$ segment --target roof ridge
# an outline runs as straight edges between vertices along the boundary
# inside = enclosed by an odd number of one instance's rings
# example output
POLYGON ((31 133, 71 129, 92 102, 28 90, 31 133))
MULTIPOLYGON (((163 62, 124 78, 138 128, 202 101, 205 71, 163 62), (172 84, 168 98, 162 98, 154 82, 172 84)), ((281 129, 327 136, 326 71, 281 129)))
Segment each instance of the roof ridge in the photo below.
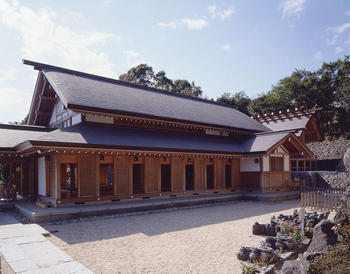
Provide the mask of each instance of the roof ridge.
POLYGON ((38 131, 49 132, 55 129, 47 127, 42 126, 28 125, 10 124, 6 124, 0 123, 0 128, 5 129, 21 130, 25 130, 38 131))
POLYGON ((70 69, 37 62, 25 59, 22 59, 23 64, 27 65, 32 66, 35 70, 48 69, 59 71, 65 73, 72 74, 78 76, 90 78, 94 78, 94 79, 112 83, 119 84, 125 86, 132 87, 145 90, 159 93, 176 97, 180 97, 196 101, 199 101, 216 105, 229 108, 240 112, 232 106, 228 104, 207 99, 203 98, 195 97, 189 95, 177 93, 161 89, 151 87, 143 86, 137 84, 124 81, 116 79, 98 75, 84 72, 70 69))

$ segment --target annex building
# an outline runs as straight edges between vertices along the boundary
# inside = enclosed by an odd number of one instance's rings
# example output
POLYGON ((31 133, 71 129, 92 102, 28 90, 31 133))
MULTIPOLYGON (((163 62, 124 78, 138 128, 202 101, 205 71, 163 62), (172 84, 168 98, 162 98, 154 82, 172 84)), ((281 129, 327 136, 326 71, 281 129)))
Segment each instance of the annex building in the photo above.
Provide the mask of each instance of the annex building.
POLYGON ((31 66, 38 71, 27 126, 0 124, 0 163, 11 166, 10 180, 20 195, 44 204, 78 203, 90 201, 146 198, 154 196, 195 195, 203 192, 214 193, 239 190, 266 192, 289 190, 291 186, 291 171, 302 163, 303 168, 312 163, 314 155, 305 144, 305 139, 322 137, 309 132, 315 126, 312 121, 306 125, 304 118, 290 117, 284 114, 294 127, 270 126, 276 119, 260 121, 253 119, 229 106, 211 101, 140 86, 117 80, 40 63, 24 60, 24 64, 31 66), (294 118, 301 123, 293 122, 294 118))

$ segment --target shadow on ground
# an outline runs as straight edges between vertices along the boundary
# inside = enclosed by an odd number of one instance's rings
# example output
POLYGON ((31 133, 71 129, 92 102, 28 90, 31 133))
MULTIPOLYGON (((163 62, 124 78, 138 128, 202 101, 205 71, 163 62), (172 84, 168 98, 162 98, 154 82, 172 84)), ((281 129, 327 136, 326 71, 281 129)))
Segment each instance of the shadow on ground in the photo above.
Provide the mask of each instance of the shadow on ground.
MULTIPOLYGON (((205 226, 234 221, 266 214, 300 207, 300 200, 286 200, 288 201, 270 202, 246 201, 238 201, 201 207, 196 207, 184 208, 173 210, 166 210, 155 212, 150 211, 145 213, 125 216, 121 215, 112 217, 105 216, 101 216, 91 220, 74 222, 70 221, 62 224, 48 224, 42 226, 49 231, 56 231, 55 236, 61 239, 68 244, 74 244, 128 236, 129 235, 140 233, 150 236, 177 231, 185 230, 205 226)), ((269 219, 265 221, 268 223, 269 219)))

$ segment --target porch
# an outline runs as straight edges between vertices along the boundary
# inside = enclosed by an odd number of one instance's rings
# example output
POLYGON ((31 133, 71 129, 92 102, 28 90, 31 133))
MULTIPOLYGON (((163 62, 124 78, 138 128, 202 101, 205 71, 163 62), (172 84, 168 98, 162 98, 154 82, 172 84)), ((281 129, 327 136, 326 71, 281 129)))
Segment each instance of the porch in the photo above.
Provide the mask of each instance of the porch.
POLYGON ((35 222, 47 222, 65 219, 81 218, 91 216, 122 214, 130 214, 138 212, 159 210, 166 209, 177 209, 187 207, 196 206, 200 207, 215 203, 219 203, 235 201, 248 200, 270 202, 284 200, 297 199, 301 196, 299 191, 289 191, 273 193, 267 193, 244 191, 239 191, 235 192, 225 192, 214 194, 203 193, 194 196, 184 195, 175 197, 151 198, 146 200, 142 199, 125 200, 113 202, 103 201, 78 205, 61 205, 55 208, 44 208, 39 206, 32 202, 24 201, 18 201, 14 204, 17 210, 35 222))

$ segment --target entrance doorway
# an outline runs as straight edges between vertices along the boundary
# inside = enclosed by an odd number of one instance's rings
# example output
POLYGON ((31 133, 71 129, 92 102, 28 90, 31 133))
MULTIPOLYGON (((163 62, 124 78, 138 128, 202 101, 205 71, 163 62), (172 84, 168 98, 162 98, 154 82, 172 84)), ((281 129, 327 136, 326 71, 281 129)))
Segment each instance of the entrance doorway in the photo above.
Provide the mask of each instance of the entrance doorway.
POLYGON ((231 180, 231 166, 229 165, 225 165, 225 186, 226 188, 230 188, 232 187, 231 180))
POLYGON ((61 164, 61 198, 64 199, 74 198, 78 197, 77 176, 77 165, 75 164, 61 164))
POLYGON ((136 194, 141 194, 145 193, 144 176, 144 165, 142 164, 133 164, 133 193, 136 194))
POLYGON ((207 165, 207 189, 214 189, 214 165, 207 165))
POLYGON ((192 165, 186 165, 185 168, 186 185, 186 190, 194 190, 194 166, 192 165))
POLYGON ((113 195, 114 193, 114 186, 113 188, 114 180, 114 168, 113 164, 101 164, 100 167, 100 196, 102 196, 113 195))
POLYGON ((170 192, 171 190, 171 168, 170 164, 162 164, 161 167, 161 191, 164 192, 170 192))

